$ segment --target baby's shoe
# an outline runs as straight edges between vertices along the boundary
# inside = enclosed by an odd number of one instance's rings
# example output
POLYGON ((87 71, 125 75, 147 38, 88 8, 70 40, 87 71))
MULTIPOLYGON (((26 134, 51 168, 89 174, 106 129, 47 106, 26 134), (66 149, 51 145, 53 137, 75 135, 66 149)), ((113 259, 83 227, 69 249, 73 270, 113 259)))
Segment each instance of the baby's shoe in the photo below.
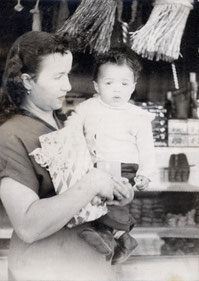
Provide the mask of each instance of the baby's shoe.
POLYGON ((115 251, 112 260, 112 264, 116 264, 125 262, 129 257, 132 253, 135 248, 136 248, 138 244, 136 240, 127 232, 124 233, 124 234, 117 239, 117 246, 115 247, 115 251))
POLYGON ((111 258, 114 252, 114 247, 115 249, 116 243, 113 234, 108 230, 96 230, 95 228, 91 227, 87 227, 81 232, 80 232, 79 236, 86 241, 89 245, 93 247, 99 252, 102 254, 106 255, 109 258, 111 258))

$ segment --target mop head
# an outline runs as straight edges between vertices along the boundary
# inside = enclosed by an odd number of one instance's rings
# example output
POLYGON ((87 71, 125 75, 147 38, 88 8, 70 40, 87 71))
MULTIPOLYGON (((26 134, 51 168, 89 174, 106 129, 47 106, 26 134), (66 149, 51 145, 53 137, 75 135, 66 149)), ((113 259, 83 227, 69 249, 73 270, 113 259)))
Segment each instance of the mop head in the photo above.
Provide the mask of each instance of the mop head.
POLYGON ((154 7, 150 16, 146 24, 140 29, 134 32, 130 32, 131 47, 135 52, 139 54, 143 57, 152 60, 155 58, 157 60, 172 61, 178 59, 180 52, 180 48, 181 40, 188 16, 190 11, 193 7, 192 0, 156 0, 154 7))
POLYGON ((102 53, 106 52, 110 49, 111 37, 115 20, 115 15, 117 4, 117 0, 102 0, 98 1, 94 0, 82 0, 80 4, 74 13, 70 18, 66 20, 64 24, 57 32, 60 37, 64 39, 64 37, 69 35, 70 37, 78 39, 81 45, 82 50, 89 48, 91 52, 102 53))

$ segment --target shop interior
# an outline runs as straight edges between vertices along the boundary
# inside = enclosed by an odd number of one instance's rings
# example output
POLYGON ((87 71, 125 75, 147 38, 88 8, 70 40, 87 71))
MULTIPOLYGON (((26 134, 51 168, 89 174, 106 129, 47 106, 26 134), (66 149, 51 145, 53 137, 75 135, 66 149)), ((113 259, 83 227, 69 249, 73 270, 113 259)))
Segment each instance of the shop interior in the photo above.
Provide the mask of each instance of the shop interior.
MULTIPOLYGON (((154 114, 152 125, 156 155, 157 172, 147 191, 141 192, 135 190, 135 198, 129 206, 132 215, 136 220, 136 225, 131 232, 138 242, 138 246, 125 264, 120 265, 117 269, 120 280, 143 281, 199 281, 199 130, 199 1, 188 1, 189 5, 176 1, 182 9, 179 13, 180 21, 176 16, 169 20, 169 14, 165 17, 168 29, 173 31, 160 52, 160 48, 153 52, 143 45, 142 51, 133 44, 139 37, 132 39, 136 31, 140 31, 153 20, 154 34, 156 28, 160 37, 164 38, 165 32, 164 25, 160 26, 160 21, 155 21, 156 17, 154 10, 158 1, 148 0, 119 0, 115 11, 113 27, 110 38, 110 46, 119 46, 124 43, 134 46, 134 51, 138 53, 142 62, 143 69, 135 90, 131 98, 131 102, 154 114), (168 54, 168 50, 173 48, 173 53, 168 54)), ((66 20, 74 14, 81 1, 77 0, 17 0, 0 0, 0 77, 2 78, 7 54, 11 45, 18 36, 30 30, 41 30, 51 32, 55 32, 61 28, 66 20)), ((73 88, 68 94, 62 111, 59 115, 64 115, 74 108, 76 104, 92 96, 94 92, 92 80, 93 46, 88 44, 87 48, 74 54, 74 64, 70 79, 73 88)), ((7 258, 12 227, 1 202, 0 203, 0 281, 7 281, 7 258)), ((170 15, 172 12, 171 1, 163 0, 164 5, 171 7, 170 15)), ((127 178, 132 172, 127 166, 125 171, 127 178)), ((0 102, 4 99, 2 90, 0 96, 0 102)))

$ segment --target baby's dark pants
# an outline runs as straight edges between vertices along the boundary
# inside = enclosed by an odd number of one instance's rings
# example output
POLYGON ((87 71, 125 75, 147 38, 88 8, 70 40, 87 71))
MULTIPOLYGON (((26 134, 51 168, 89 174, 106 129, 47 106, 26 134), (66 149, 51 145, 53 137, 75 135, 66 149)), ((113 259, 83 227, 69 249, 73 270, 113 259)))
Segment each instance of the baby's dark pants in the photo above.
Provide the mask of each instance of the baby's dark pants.
POLYGON ((129 232, 134 226, 136 222, 135 220, 130 213, 128 207, 110 206, 108 208, 108 213, 105 215, 101 217, 94 222, 95 226, 97 226, 97 225, 101 228, 107 227, 110 229, 121 230, 129 232))
MULTIPOLYGON (((96 226, 98 225, 100 229, 104 224, 104 226, 112 229, 121 230, 129 232, 134 226, 136 222, 135 220, 130 213, 129 210, 128 206, 122 206, 124 207, 119 206, 115 206, 111 205, 113 206, 108 206, 108 213, 95 221, 94 224, 96 226)), ((128 164, 122 163, 122 168, 121 166, 122 173, 122 177, 124 177, 128 178, 131 185, 134 185, 134 177, 135 177, 138 166, 137 164, 128 164)))

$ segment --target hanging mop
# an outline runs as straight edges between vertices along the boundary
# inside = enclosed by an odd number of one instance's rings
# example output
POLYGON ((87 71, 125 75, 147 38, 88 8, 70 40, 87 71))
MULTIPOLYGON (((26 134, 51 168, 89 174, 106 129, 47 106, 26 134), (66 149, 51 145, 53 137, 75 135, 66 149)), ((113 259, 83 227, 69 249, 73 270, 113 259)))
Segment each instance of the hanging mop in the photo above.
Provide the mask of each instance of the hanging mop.
POLYGON ((65 21, 64 25, 58 31, 57 33, 64 41, 64 37, 69 35, 71 37, 79 39, 83 49, 89 48, 90 52, 103 53, 110 49, 111 38, 113 27, 115 20, 115 14, 116 10, 117 2, 116 0, 102 0, 98 1, 94 0, 82 0, 80 4, 77 8, 73 15, 65 21))
POLYGON ((40 16, 39 5, 39 1, 41 0, 37 0, 35 5, 33 9, 29 10, 31 11, 29 12, 33 14, 32 31, 41 31, 41 21, 40 16))
POLYGON ((156 0, 151 14, 147 22, 143 27, 136 31, 130 33, 131 47, 135 52, 139 54, 143 57, 152 60, 155 58, 157 61, 162 60, 171 62, 179 58, 181 40, 187 19, 191 9, 194 8, 192 4, 193 0, 156 0))
POLYGON ((24 8, 21 3, 21 0, 18 0, 16 5, 14 6, 14 10, 18 12, 21 12, 23 9, 24 8))

